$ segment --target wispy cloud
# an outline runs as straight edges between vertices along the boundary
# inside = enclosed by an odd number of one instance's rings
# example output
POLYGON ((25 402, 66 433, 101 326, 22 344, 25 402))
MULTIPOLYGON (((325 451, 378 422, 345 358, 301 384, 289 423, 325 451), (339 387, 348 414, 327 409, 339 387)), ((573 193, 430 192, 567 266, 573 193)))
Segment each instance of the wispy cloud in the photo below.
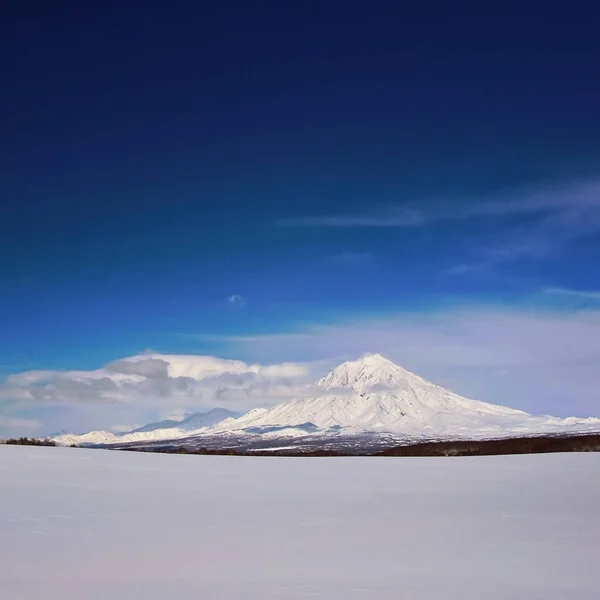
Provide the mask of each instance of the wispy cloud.
POLYGON ((537 190, 528 195, 517 197, 505 202, 488 205, 492 215, 509 215, 528 214, 533 217, 518 225, 506 227, 490 239, 484 247, 484 260, 492 264, 511 261, 523 257, 542 258, 557 249, 574 241, 600 232, 600 183, 588 183, 548 190, 537 190))
POLYGON ((409 209, 387 206, 381 208, 376 211, 363 214, 330 215, 287 219, 279 221, 279 225, 294 227, 416 227, 428 223, 428 216, 416 209, 409 209))
POLYGON ((565 288, 550 287, 544 289, 543 293, 547 295, 558 297, 572 298, 584 300, 600 301, 600 291, 581 290, 577 290, 565 288))
POLYGON ((436 200, 427 200, 412 202, 412 206, 390 204, 374 208, 370 207, 362 213, 316 216, 282 220, 278 223, 286 226, 329 227, 421 227, 434 222, 517 215, 526 215, 579 212, 589 210, 600 210, 600 181, 587 181, 558 185, 540 185, 514 191, 506 191, 481 197, 456 196, 451 198, 440 198, 436 200))
POLYGON ((600 232, 600 181, 585 181, 559 185, 548 185, 501 193, 478 198, 444 198, 433 201, 421 201, 410 206, 388 205, 374 209, 368 208, 362 213, 306 217, 282 221, 281 225, 299 227, 379 227, 420 228, 437 224, 469 220, 474 222, 480 220, 497 222, 497 232, 482 239, 474 233, 472 243, 472 253, 476 260, 464 262, 455 274, 523 258, 541 258, 556 249, 578 239, 600 232))
POLYGON ((229 305, 234 306, 240 307, 245 305, 247 301, 245 297, 239 294, 233 294, 229 296, 228 295, 227 301, 229 305))

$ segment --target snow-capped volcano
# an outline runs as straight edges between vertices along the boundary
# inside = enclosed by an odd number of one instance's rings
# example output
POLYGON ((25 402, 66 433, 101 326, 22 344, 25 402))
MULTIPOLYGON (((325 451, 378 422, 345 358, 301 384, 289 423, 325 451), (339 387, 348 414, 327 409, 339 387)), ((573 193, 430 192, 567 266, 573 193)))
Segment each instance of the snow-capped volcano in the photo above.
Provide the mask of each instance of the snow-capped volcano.
POLYGON ((422 378, 406 370, 379 354, 367 354, 357 360, 344 362, 318 381, 316 385, 323 389, 348 388, 360 392, 365 392, 377 386, 387 388, 395 388, 426 383, 422 378))
POLYGON ((426 380, 404 369, 379 354, 371 354, 354 361, 344 362, 317 382, 319 394, 279 405, 269 409, 256 409, 237 419, 228 423, 228 428, 236 428, 284 426, 296 426, 309 423, 321 429, 338 428, 348 428, 365 431, 387 431, 413 434, 444 430, 448 427, 462 427, 483 419, 516 421, 530 416, 521 411, 464 398, 426 380))
POLYGON ((207 414, 195 415, 179 423, 164 422, 147 426, 125 434, 117 435, 105 432, 92 432, 82 436, 64 435, 54 438, 61 443, 113 444, 120 443, 148 443, 157 441, 193 439, 196 445, 208 436, 241 436, 252 435, 267 439, 304 436, 315 434, 321 436, 362 435, 386 433, 413 438, 423 437, 440 439, 500 437, 516 435, 600 431, 600 419, 561 418, 531 415, 525 412, 502 406, 464 398, 408 371, 379 354, 368 354, 356 360, 344 362, 320 379, 306 396, 268 408, 257 408, 235 419, 228 411, 213 411, 207 414))

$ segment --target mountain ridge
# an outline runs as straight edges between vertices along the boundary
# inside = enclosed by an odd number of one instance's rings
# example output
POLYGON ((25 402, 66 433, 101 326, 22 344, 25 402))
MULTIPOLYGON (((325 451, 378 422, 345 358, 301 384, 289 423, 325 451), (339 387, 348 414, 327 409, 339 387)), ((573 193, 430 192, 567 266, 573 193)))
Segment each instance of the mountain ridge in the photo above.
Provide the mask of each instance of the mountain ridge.
POLYGON ((392 434, 414 438, 475 438, 568 431, 600 431, 600 419, 590 418, 586 419, 537 416, 512 408, 464 398, 405 369, 378 353, 370 353, 352 361, 343 362, 317 381, 314 395, 305 396, 267 408, 255 408, 242 415, 235 415, 225 409, 216 408, 205 413, 195 413, 175 425, 168 421, 150 424, 127 433, 92 432, 79 436, 68 434, 53 438, 59 443, 100 444, 149 443, 157 441, 193 439, 197 442, 204 436, 258 436, 262 441, 316 435, 333 437, 341 435, 392 434))

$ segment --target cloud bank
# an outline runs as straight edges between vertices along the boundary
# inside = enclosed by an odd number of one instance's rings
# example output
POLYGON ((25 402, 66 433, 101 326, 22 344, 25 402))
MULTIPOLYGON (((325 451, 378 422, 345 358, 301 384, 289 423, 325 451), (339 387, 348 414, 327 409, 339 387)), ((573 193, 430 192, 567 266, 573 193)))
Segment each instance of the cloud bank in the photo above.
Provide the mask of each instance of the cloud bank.
MULTIPOLYGON (((289 399, 307 388, 309 374, 305 365, 288 363, 259 365, 209 356, 146 354, 126 358, 112 362, 99 369, 88 371, 31 371, 9 375, 0 387, 0 411, 45 410, 49 415, 46 428, 123 428, 113 423, 147 422, 169 416, 214 408, 218 406, 237 411, 245 411, 258 406, 267 406, 289 399)), ((0 434, 8 429, 21 431, 32 424, 22 419, 9 419, 5 417, 0 423, 0 434)))

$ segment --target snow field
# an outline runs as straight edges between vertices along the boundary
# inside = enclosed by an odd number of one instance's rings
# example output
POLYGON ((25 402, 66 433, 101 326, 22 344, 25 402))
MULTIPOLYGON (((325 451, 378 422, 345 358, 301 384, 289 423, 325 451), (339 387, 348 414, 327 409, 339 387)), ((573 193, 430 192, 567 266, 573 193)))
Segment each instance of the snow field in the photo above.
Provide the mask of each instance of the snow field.
POLYGON ((600 454, 566 454, 468 458, 271 458, 165 455, 77 449, 0 446, 0 595, 5 600, 81 598, 85 600, 183 598, 219 599, 320 598, 328 600, 363 598, 486 599, 593 599, 600 597, 600 454))

